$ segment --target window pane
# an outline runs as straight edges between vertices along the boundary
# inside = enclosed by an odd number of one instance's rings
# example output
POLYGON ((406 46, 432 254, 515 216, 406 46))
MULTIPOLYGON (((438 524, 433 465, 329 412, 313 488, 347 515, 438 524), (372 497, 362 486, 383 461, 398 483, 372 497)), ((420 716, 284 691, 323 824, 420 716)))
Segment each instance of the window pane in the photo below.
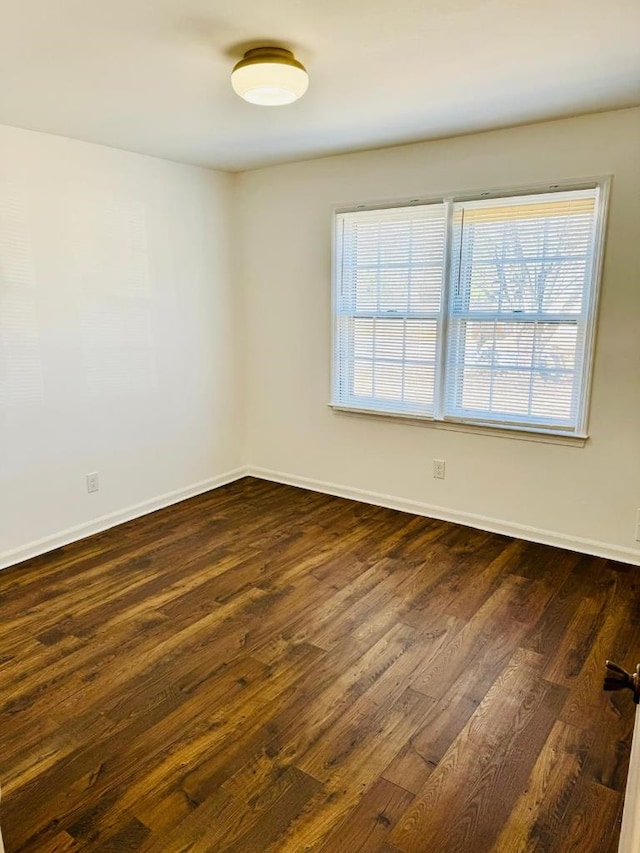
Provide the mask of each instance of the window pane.
POLYGON ((435 364, 436 354, 437 329, 434 321, 412 320, 407 320, 405 324, 405 358, 412 361, 419 360, 435 364))
POLYGON ((373 363, 370 361, 361 361, 359 360, 354 362, 353 382, 354 384, 354 395, 367 398, 373 396, 373 363))
POLYGON ((381 400, 389 399, 394 400, 402 400, 402 364, 397 364, 374 362, 374 396, 381 400))
POLYGON ((404 267, 393 267, 391 268, 381 268, 378 273, 379 291, 379 310, 383 312, 395 311, 406 312, 408 308, 410 269, 404 267))
POLYGON ((374 321, 374 332, 373 347, 375 354, 375 358, 382 359, 395 359, 399 361, 403 360, 404 344, 404 335, 405 321, 392 319, 378 319, 374 321))
POLYGON ((432 404, 434 393, 435 371, 434 366, 423 364, 406 364, 404 370, 404 400, 426 406, 432 404))
POLYGON ((355 358, 373 358, 374 320, 366 318, 355 318, 353 321, 353 354, 355 358))
POLYGON ((525 415, 529 414, 529 402, 530 380, 529 374, 522 371, 502 371, 498 369, 492 372, 491 411, 508 414, 520 414, 525 415))
POLYGON ((441 309, 442 287, 442 266, 443 260, 440 256, 436 266, 414 267, 411 272, 411 276, 409 292, 409 311, 417 313, 438 313, 441 309))
POLYGON ((378 272, 374 269, 358 269, 354 276, 354 282, 355 310, 359 312, 376 312, 378 305, 378 272))
POLYGON ((460 404, 465 410, 478 411, 490 410, 491 402, 491 371, 487 369, 465 367, 463 370, 463 379, 461 387, 461 397, 460 404))
POLYGON ((532 399, 531 414, 539 418, 563 420, 571 417, 573 389, 573 378, 572 374, 550 372, 533 376, 532 387, 532 399))

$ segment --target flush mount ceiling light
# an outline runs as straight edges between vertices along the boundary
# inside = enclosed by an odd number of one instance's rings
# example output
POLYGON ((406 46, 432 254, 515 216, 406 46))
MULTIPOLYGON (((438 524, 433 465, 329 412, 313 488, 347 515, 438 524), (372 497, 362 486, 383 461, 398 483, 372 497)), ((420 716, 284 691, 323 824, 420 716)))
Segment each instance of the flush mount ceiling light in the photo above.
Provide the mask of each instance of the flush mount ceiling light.
POLYGON ((308 89, 308 75, 303 65, 296 59, 291 51, 275 47, 261 47, 247 51, 241 61, 236 64, 231 75, 233 89, 240 97, 253 104, 272 106, 289 104, 300 98, 308 89))

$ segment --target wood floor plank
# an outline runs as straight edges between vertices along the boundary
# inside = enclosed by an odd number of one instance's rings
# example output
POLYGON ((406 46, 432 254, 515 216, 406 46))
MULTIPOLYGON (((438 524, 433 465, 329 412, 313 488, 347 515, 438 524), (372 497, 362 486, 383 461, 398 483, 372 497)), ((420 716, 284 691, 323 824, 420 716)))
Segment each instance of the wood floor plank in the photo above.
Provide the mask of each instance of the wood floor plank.
POLYGON ((600 691, 605 656, 634 668, 640 647, 640 570, 630 566, 282 485, 247 478, 0 572, 0 819, 8 853, 67 853, 104 851, 159 853, 457 853, 613 853, 619 832, 634 712, 630 697, 600 691))
MULTIPOLYGON (((311 804, 289 828, 285 834, 265 849, 265 853, 297 853, 301 850, 313 851, 319 850, 332 830, 363 797, 373 780, 379 777, 390 758, 418 727, 431 703, 430 699, 408 688, 398 700, 389 707, 382 722, 369 723, 372 728, 365 730, 349 751, 329 755, 327 767, 322 770, 324 784, 322 793, 315 797, 311 804)), ((317 755, 313 754, 307 763, 317 768, 317 755)))
POLYGON ((539 853, 553 847, 554 841, 558 836, 564 823, 567 809, 586 759, 590 743, 583 731, 558 721, 554 726, 537 759, 528 783, 501 829, 499 837, 492 849, 492 853, 539 853))
POLYGON ((375 853, 382 847, 399 818, 412 802, 413 794, 381 777, 365 794, 358 805, 336 829, 321 847, 320 853, 375 853))
POLYGON ((459 736, 454 741, 390 837, 390 842, 406 853, 424 850, 425 838, 429 839, 434 849, 465 851, 477 844, 477 849, 488 850, 493 840, 492 835, 510 812, 510 802, 528 779, 528 772, 547 737, 563 701, 562 690, 540 679, 540 661, 534 653, 517 650, 505 671, 498 679, 459 736), (499 812, 498 819, 487 808, 488 802, 499 812), (505 713, 505 702, 510 712, 505 713))
POLYGON ((553 844, 567 853, 599 853, 609 845, 611 835, 617 831, 616 821, 619 805, 619 799, 612 790, 596 783, 588 783, 580 787, 574 794, 574 802, 568 810, 566 821, 562 825, 553 840, 553 844))

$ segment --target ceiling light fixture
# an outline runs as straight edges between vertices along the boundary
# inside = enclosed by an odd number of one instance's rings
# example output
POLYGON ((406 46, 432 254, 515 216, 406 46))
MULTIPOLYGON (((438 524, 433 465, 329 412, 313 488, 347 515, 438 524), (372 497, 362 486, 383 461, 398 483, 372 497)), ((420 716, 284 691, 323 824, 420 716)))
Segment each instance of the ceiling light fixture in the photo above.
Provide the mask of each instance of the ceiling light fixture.
POLYGON ((292 52, 283 48, 271 47, 261 47, 247 51, 241 61, 236 64, 232 72, 231 79, 234 91, 245 100, 253 104, 272 106, 289 104, 303 96, 308 87, 308 75, 305 68, 294 56, 292 52))

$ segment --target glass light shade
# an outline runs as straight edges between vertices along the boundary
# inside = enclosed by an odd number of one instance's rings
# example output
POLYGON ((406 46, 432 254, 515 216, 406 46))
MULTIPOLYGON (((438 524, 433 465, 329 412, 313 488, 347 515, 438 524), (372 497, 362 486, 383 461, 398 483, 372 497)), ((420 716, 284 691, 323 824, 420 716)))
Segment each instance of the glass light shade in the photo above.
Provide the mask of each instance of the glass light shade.
POLYGON ((242 60, 234 67, 231 78, 234 91, 245 100, 254 104, 272 106, 289 104, 300 98, 308 89, 308 75, 303 65, 297 61, 290 51, 280 48, 257 48, 247 52, 242 60))

